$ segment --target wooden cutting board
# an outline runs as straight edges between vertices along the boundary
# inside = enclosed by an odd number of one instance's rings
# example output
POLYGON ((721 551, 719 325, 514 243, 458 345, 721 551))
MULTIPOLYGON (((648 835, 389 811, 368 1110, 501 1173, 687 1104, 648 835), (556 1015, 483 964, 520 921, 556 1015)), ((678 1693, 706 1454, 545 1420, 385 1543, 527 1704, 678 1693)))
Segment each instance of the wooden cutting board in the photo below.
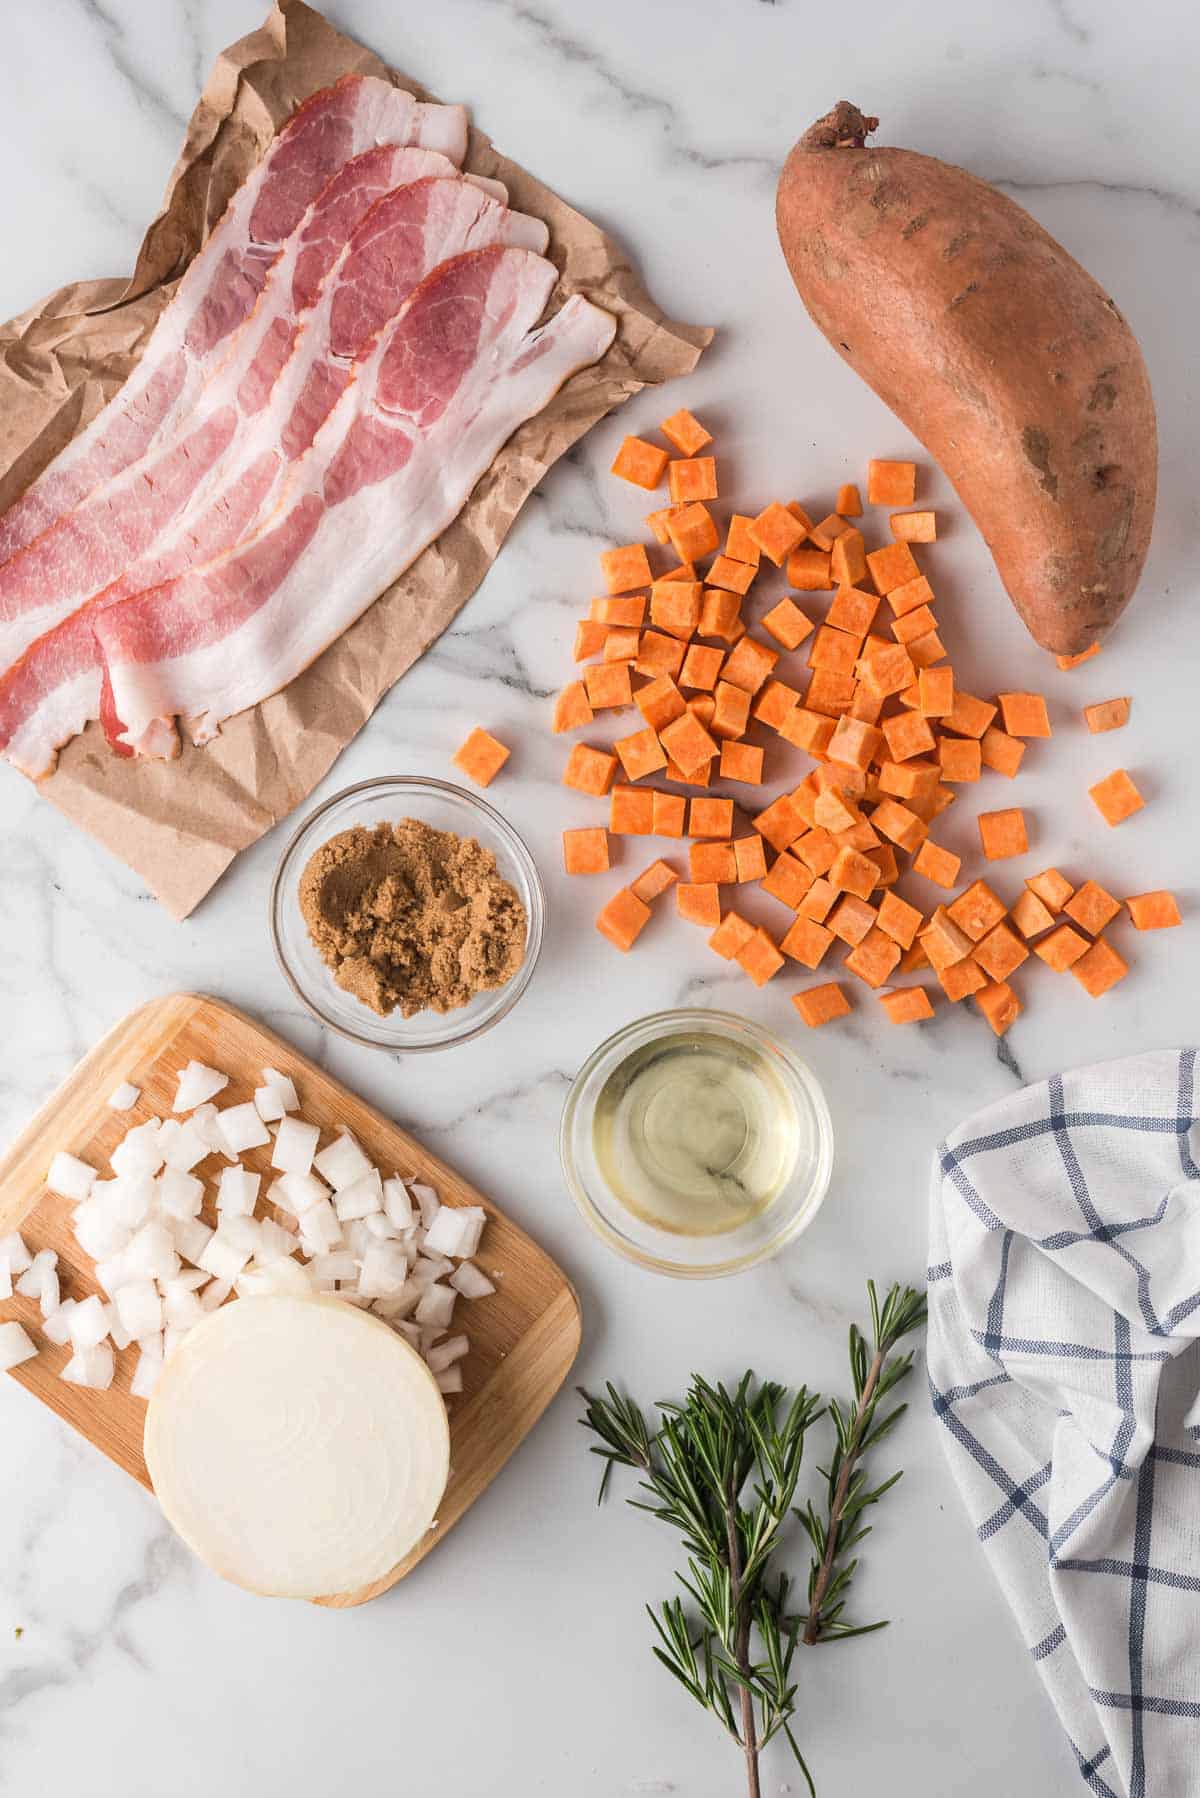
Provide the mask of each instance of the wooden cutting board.
MULTIPOLYGON (((104 1170, 110 1152, 131 1124, 169 1115, 179 1070, 194 1058, 231 1076, 217 1103, 234 1104, 251 1098, 265 1064, 284 1071, 296 1081, 303 1116, 326 1132, 347 1125, 382 1172, 420 1176, 450 1205, 483 1205, 489 1217, 477 1263, 497 1282, 496 1294, 477 1301, 460 1300, 454 1325, 466 1328, 472 1346, 463 1366, 464 1393, 450 1398, 451 1472, 435 1531, 385 1577, 361 1590, 316 1601, 333 1607, 357 1606, 392 1586, 421 1560, 484 1490, 557 1393, 577 1355, 581 1328, 578 1301, 565 1275, 536 1244, 442 1161, 271 1032, 224 1003, 195 994, 176 994, 150 1002, 123 1020, 88 1054, 0 1161, 0 1236, 19 1228, 31 1251, 55 1249, 64 1295, 82 1299, 97 1289, 88 1260, 69 1229, 73 1205, 45 1191, 44 1176, 55 1151, 63 1148, 104 1170), (107 1098, 125 1079, 142 1089, 136 1108, 121 1114, 108 1109, 107 1098)), ((148 1489, 151 1485, 141 1450, 146 1404, 129 1392, 137 1348, 119 1354, 113 1386, 105 1393, 76 1387, 58 1378, 70 1351, 45 1342, 37 1303, 17 1296, 0 1304, 0 1321, 20 1320, 43 1352, 11 1372, 16 1379, 148 1489)), ((267 1173, 270 1146, 244 1154, 244 1163, 267 1173)), ((193 1171, 213 1178, 225 1161, 213 1155, 193 1171)), ((206 1222, 216 1222, 210 1195, 203 1210, 206 1222)))

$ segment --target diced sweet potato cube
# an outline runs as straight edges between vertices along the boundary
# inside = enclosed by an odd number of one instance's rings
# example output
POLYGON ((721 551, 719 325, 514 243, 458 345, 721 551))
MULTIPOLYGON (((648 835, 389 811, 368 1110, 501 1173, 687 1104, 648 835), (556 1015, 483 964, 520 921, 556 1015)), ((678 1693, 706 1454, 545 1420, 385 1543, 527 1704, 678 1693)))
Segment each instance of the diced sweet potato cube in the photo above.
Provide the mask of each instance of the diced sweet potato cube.
POLYGON ((904 1024, 928 1019, 934 1015, 934 1009, 926 989, 919 986, 892 989, 880 995, 880 1001, 893 1024, 904 1024))
POLYGON ((859 530, 847 526, 833 541, 830 553, 830 572, 835 585, 847 588, 855 588, 867 578, 864 538, 859 530))
POLYGON ((770 728, 779 730, 788 713, 799 704, 800 694, 786 683, 770 678, 760 690, 754 701, 752 711, 755 718, 770 728))
POLYGON ((509 758, 511 751, 482 727, 476 727, 452 757, 453 764, 477 785, 486 788, 509 758))
POLYGON ((851 1007, 840 985, 836 982, 827 982, 792 995, 792 1002, 807 1027, 816 1028, 850 1013, 851 1007))
POLYGON ((732 842, 726 841, 707 842, 702 841, 692 843, 689 850, 689 877, 691 882, 701 884, 706 883, 731 884, 737 881, 736 858, 732 842))
POLYGON ((1083 883, 1066 903, 1063 908, 1067 916, 1093 937, 1099 935, 1120 911, 1122 904, 1096 882, 1090 879, 1083 883))
POLYGON ((793 910, 797 910, 801 902, 814 884, 814 876, 798 859, 785 851, 777 857, 771 869, 762 879, 762 890, 793 910))
POLYGON ((813 631, 813 624, 804 612, 790 599, 785 597, 759 620, 762 628, 787 650, 794 650, 813 631))
POLYGON ((1094 941, 1085 953, 1069 968, 1072 974, 1092 997, 1100 997, 1128 973, 1128 965, 1107 939, 1102 936, 1094 941))
POLYGON ((1131 697, 1125 696, 1096 703, 1084 707, 1084 717, 1090 733, 1097 734, 1123 727, 1128 721, 1131 707, 1131 697))
POLYGON ((608 631, 603 647, 602 658, 605 663, 626 662, 631 663, 635 662, 640 652, 640 632, 636 629, 613 628, 608 631))
POLYGON ((941 887, 949 890, 956 883, 961 865, 961 858, 927 838, 920 846, 912 862, 913 871, 941 887))
POLYGON ((967 783, 978 781, 981 777, 982 759, 980 742, 972 738, 958 738, 944 735, 938 740, 937 751, 942 780, 946 782, 967 783))
POLYGON ((801 523, 782 503, 773 502, 756 517, 748 528, 751 539, 775 566, 782 566, 788 556, 806 537, 808 522, 801 523))
POLYGON ((650 585, 652 576, 645 548, 642 544, 633 544, 602 552, 600 557, 601 567, 608 595, 619 595, 650 585))
POLYGON ((832 738, 835 726, 832 719, 798 705, 790 710, 779 727, 779 734, 786 742, 814 756, 824 755, 832 738))
POLYGON ((919 935, 917 939, 902 955, 898 968, 899 973, 907 974, 928 969, 931 965, 919 935))
POLYGON ((564 868, 567 875, 583 875, 607 871, 610 865, 608 832, 602 827, 566 829, 562 834, 564 868))
POLYGON ((668 528, 671 516, 681 508, 669 506, 654 511, 646 517, 645 521, 657 543, 664 546, 670 541, 668 528))
POLYGON ((661 859, 655 859, 631 884, 631 890, 648 905, 677 882, 678 874, 670 864, 661 859))
POLYGON ((1053 914, 1036 893, 1027 886, 1011 908, 1010 916, 1013 923, 1027 941, 1051 928, 1054 921, 1053 914))
POLYGON ((743 884, 761 880, 767 875, 766 860, 763 839, 755 833, 733 840, 736 882, 743 884))
POLYGON ((946 910, 949 917, 967 936, 972 942, 978 942, 1007 916, 1007 909, 1003 902, 985 881, 976 879, 946 910))
POLYGON ((710 586, 704 588, 697 633, 704 637, 717 637, 731 644, 744 630, 740 617, 741 603, 739 595, 735 592, 710 586))
POLYGON ((851 585, 843 585, 838 589, 826 615, 826 623, 861 640, 871 628, 879 603, 877 597, 851 585))
POLYGON ((650 621, 660 629, 670 634, 690 636, 699 625, 703 595, 703 585, 699 582, 661 580, 654 583, 651 590, 650 609, 650 621))
POLYGON ((572 747, 562 779, 563 785, 599 798, 609 792, 618 764, 615 756, 583 744, 577 744, 572 747))
POLYGON ((684 456, 692 456, 712 441, 712 436, 692 413, 686 409, 681 408, 660 423, 659 429, 672 445, 684 456))
POLYGON ((936 632, 936 619, 929 605, 922 605, 916 609, 895 618, 890 626, 894 640, 907 646, 931 634, 936 632))
POLYGON ((721 649, 693 643, 687 650, 679 679, 680 687, 711 691, 720 673, 725 654, 721 649))
POLYGON ((1022 738, 1049 738, 1052 733, 1044 695, 1032 692, 999 693, 998 698, 1004 729, 1009 735, 1022 738))
POLYGON ((917 712, 902 712, 882 721, 881 730, 887 745, 889 757, 893 762, 901 763, 915 757, 932 753, 937 747, 937 741, 927 720, 917 712))
POLYGON ((900 692, 915 681, 916 669, 906 648, 902 645, 879 638, 868 637, 858 663, 858 674, 880 693, 890 695, 900 692))
POLYGON ((623 595, 593 598, 590 607, 590 618, 611 627, 630 628, 640 628, 645 619, 646 599, 642 594, 627 594, 623 595))
POLYGON ((699 769, 690 774, 686 774, 674 763, 669 758, 665 776, 668 780, 696 788, 710 788, 712 784, 712 762, 707 762, 699 769))
POLYGON ((877 921, 880 928, 905 950, 911 946, 923 921, 923 913, 890 891, 884 893, 879 904, 877 921))
POLYGON ((670 676, 662 675, 650 681, 634 695, 635 703, 649 727, 657 732, 684 714, 686 706, 682 695, 670 676))
POLYGON ((928 833, 924 821, 909 808, 890 798, 884 798, 870 815, 875 828, 896 845, 907 852, 915 852, 928 833))
POLYGON ((671 794, 656 790, 652 792, 652 834, 673 838, 682 838, 685 834, 687 801, 684 796, 671 794))
POLYGON ((906 506, 912 504, 915 497, 916 466, 913 462, 870 459, 868 466, 868 504, 906 506))
POLYGON ((934 969, 940 971, 964 959, 972 950, 972 940, 949 915, 944 907, 938 906, 920 935, 930 962, 934 969))
POLYGON ((1015 778, 1025 752, 1024 742, 995 727, 989 727, 984 732, 980 743, 981 759, 984 766, 1009 778, 1015 778))
POLYGON ((997 714, 997 707, 956 687, 954 708, 943 720, 943 728, 970 738, 981 739, 992 724, 997 714))
POLYGON ((814 922, 823 923, 838 897, 837 891, 825 876, 817 876, 808 892, 795 909, 799 916, 809 919, 814 922))
MULTIPOLYGON (((677 566, 661 575, 654 584, 671 583, 697 583, 700 577, 694 563, 689 560, 682 560, 677 566)), ((688 509, 684 507, 672 508, 673 514, 681 514, 688 509)))
POLYGON ((888 595, 918 578, 921 571, 907 543, 894 542, 867 554, 866 558, 872 580, 881 595, 888 595))
POLYGON ((854 718, 843 716, 837 723, 828 746, 828 753, 831 760, 866 770, 875 758, 883 738, 881 730, 854 718))
POLYGON ((849 518, 861 516, 863 508, 859 489, 856 484, 848 483, 839 487, 835 509, 841 516, 849 518))
POLYGON ((747 634, 738 642, 726 657, 722 671, 722 678, 729 683, 753 695, 759 690, 770 676, 779 659, 779 653, 747 634))
POLYGON ((651 917, 650 907, 627 887, 616 892, 597 916, 596 927, 613 945, 623 952, 628 952, 651 917))
POLYGON ((953 671, 948 667, 921 667, 918 675, 919 713, 926 717, 945 718, 953 708, 954 688, 953 671))
POLYGON ((787 559, 787 579, 790 586, 801 591, 826 591, 835 585, 831 569, 830 553, 810 546, 792 550, 787 559))
POLYGON ((801 913, 797 917, 781 941, 780 948, 785 955, 809 968, 814 968, 818 966, 834 940, 833 932, 814 919, 805 916, 801 913))
POLYGON ((703 503, 697 501, 681 506, 668 521, 668 533, 672 544, 683 563, 692 563, 716 550, 719 542, 719 534, 714 520, 703 503))
POLYGON ((873 927, 845 959, 845 966, 874 989, 880 987, 896 968, 901 956, 901 951, 898 945, 878 927, 873 927))
POLYGON ((819 669, 812 673, 804 698, 804 703, 808 710, 822 713, 835 718, 842 715, 853 701, 857 684, 852 676, 839 674, 831 670, 819 669))
POLYGON ((724 959, 732 960, 754 935, 755 928, 734 911, 726 913, 708 940, 708 946, 724 959))
POLYGON ((719 497, 715 457, 708 456, 671 460, 668 465, 668 488, 672 502, 681 505, 696 501, 707 501, 719 497))
POLYGON ((1144 807, 1145 802, 1127 770, 1119 767, 1103 780, 1087 789, 1091 798, 1107 824, 1114 827, 1144 807))
POLYGON ((1061 670, 1069 670, 1087 661, 1100 652, 1101 646, 1100 641, 1095 641, 1085 650, 1072 655, 1055 655, 1056 666, 1061 670))
POLYGON ((851 947, 858 945, 878 922, 875 909, 856 895, 847 893, 842 896, 829 914, 828 927, 834 934, 851 947))
POLYGON ((974 959, 993 981, 1006 980, 1028 957, 1029 951, 1015 932, 1004 923, 999 923, 977 943, 973 952, 974 959))
POLYGON ((635 436, 626 436, 611 467, 611 473, 643 489, 652 490, 658 487, 669 458, 667 452, 635 436))
POLYGON ((722 744, 719 768, 720 775, 726 779, 747 784, 760 785, 763 779, 763 766, 764 750, 758 746, 726 740, 722 744))
POLYGON ((754 828, 778 853, 788 849, 806 830, 806 821, 798 803, 793 794, 784 794, 770 804, 753 819, 754 828))
POLYGON ((948 998, 954 1003, 981 990, 988 984, 987 977, 971 956, 967 957, 936 971, 938 979, 948 998))
POLYGON ((588 701, 586 690, 582 682, 576 681, 568 684, 557 696, 553 716, 553 732, 558 734, 591 724, 594 720, 594 713, 588 701))
POLYGON ((592 664, 584 670, 584 682, 588 700, 594 711, 620 708, 632 704, 632 690, 629 664, 625 662, 592 664))
POLYGON ((634 667, 639 674, 652 677, 665 674, 674 679, 680 672, 686 648, 683 642, 668 635, 652 630, 646 630, 641 635, 638 654, 634 667))
POLYGON ((614 747, 628 780, 632 782, 665 768, 667 760, 666 754, 653 728, 647 727, 615 742, 614 747))
POLYGON ((718 744, 691 711, 685 711, 684 715, 671 722, 660 734, 663 747, 685 775, 693 776, 718 753, 718 744))
POLYGON ((1139 930, 1155 930, 1174 927, 1183 924, 1178 904, 1172 892, 1160 889, 1128 897, 1126 903, 1132 923, 1139 930))
POLYGON ((974 1002, 997 1037, 1005 1035, 1020 1013, 1022 1007, 1013 989, 1004 980, 986 984, 974 997, 974 1002))
POLYGON ((762 552, 750 532, 754 521, 751 517, 734 513, 729 522, 724 553, 728 557, 758 568, 762 552))
POLYGON ((1025 884, 1027 888, 1034 892, 1053 913, 1060 913, 1075 889, 1057 869, 1049 868, 1034 876, 1026 879, 1025 884))
POLYGON ((840 535, 854 528, 837 513, 833 512, 827 515, 818 522, 809 526, 809 540, 822 550, 831 551, 834 543, 840 535))
POLYGON ((817 795, 813 808, 812 824, 836 834, 851 830, 860 816, 856 809, 852 808, 837 788, 823 787, 817 795))
POLYGON ((602 652, 604 643, 609 633, 609 626, 589 618, 580 620, 577 625, 572 658, 577 662, 602 652))
POLYGON ((889 521, 894 538, 901 541, 927 543, 937 541, 936 514, 931 510, 892 514, 889 521))
POLYGON ((1034 951, 1049 967, 1059 972, 1066 971, 1088 951, 1088 940, 1070 925, 1065 923, 1060 925, 1034 945, 1034 951))
POLYGON ((878 870, 876 864, 863 853, 848 847, 838 850, 835 858, 829 867, 829 878, 836 891, 849 893, 861 898, 868 898, 878 883, 878 870))
POLYGON ((1008 858, 1026 853, 1029 846, 1025 814, 1021 808, 1008 808, 997 811, 978 814, 977 822, 983 853, 989 861, 1008 858))
POLYGON ((931 607, 934 602, 933 591, 927 579, 921 574, 893 588, 887 595, 888 603, 894 618, 900 618, 923 608, 931 607))
POLYGON ((784 959, 779 947, 764 929, 757 928, 750 939, 737 951, 734 959, 757 987, 762 987, 784 966, 784 959))
POLYGON ((855 636, 823 624, 816 632, 806 661, 810 668, 825 670, 843 675, 850 675, 854 670, 860 647, 859 639, 855 636))
POLYGON ((710 728, 714 737, 721 740, 735 740, 744 735, 749 723, 751 698, 749 694, 727 682, 719 680, 714 690, 714 712, 710 728))
MULTIPOLYGON (((944 660, 947 654, 945 646, 936 630, 931 630, 907 642, 905 648, 915 667, 919 670, 930 668, 935 664, 944 660)), ((920 702, 920 689, 918 684, 918 705, 920 702)))
POLYGON ((675 887, 677 911, 682 918, 712 930, 720 924, 721 916, 719 889, 715 882, 696 883, 679 881, 675 887))
POLYGON ((732 833, 734 806, 732 799, 714 798, 695 798, 690 801, 688 832, 692 838, 730 839, 732 833))
POLYGON ((839 847, 829 832, 823 828, 817 827, 810 830, 792 846, 792 852, 800 858, 814 875, 825 875, 830 871, 839 853, 839 847))
POLYGON ((914 759, 903 762, 884 760, 879 764, 877 776, 878 796, 888 795, 905 800, 931 796, 939 783, 940 771, 937 764, 921 759, 914 759))
MULTIPOLYGON (((745 595, 753 581, 756 571, 755 566, 726 556, 716 556, 706 576, 706 585, 715 591, 726 591, 737 597, 745 595)), ((735 607, 734 616, 738 613, 735 607)))
POLYGON ((610 798, 610 817, 609 830, 614 834, 653 834, 654 793, 650 790, 619 784, 613 787, 610 798))

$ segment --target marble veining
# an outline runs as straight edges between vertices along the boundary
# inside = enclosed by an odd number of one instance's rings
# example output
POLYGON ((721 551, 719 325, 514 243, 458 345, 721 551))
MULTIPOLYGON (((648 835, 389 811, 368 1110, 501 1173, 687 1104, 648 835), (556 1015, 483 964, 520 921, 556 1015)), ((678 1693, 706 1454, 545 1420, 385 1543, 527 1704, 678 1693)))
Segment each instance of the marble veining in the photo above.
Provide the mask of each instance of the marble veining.
MULTIPOLYGON (((490 794, 530 843, 550 889, 548 935, 536 979, 512 1018, 474 1044, 409 1063, 344 1043, 300 1011, 270 957, 265 904, 282 829, 246 853, 192 920, 174 925, 122 869, 0 768, 0 1139, 13 1135, 102 1031, 138 1002, 181 986, 213 992, 252 1011, 486 1187, 571 1273, 585 1310, 579 1382, 625 1381, 645 1399, 677 1393, 693 1370, 733 1377, 744 1367, 842 1393, 845 1332, 868 1276, 918 1278, 924 1264, 926 1188, 933 1143, 970 1111, 1062 1066, 1195 1037, 1196 929, 1128 942, 1136 972, 1102 1005, 1038 967, 1022 981, 1030 1009, 1000 1046, 964 1006, 917 1030, 886 1026, 863 993, 845 1024, 798 1042, 828 1091, 839 1150, 830 1198, 809 1233, 784 1257, 732 1282, 666 1283, 615 1261, 576 1218, 557 1168, 556 1131, 567 1083, 601 1037, 647 1010, 694 1003, 744 1009, 796 1042, 802 1035, 782 979, 757 996, 683 925, 657 924, 654 945, 622 961, 591 935, 597 885, 559 874, 559 832, 585 809, 558 784, 563 750, 547 731, 548 698, 568 677, 574 619, 594 589, 597 548, 634 537, 649 506, 606 475, 619 438, 687 402, 715 427, 727 491, 738 501, 827 494, 874 455, 914 453, 912 442, 807 324, 774 243, 773 173, 799 131, 841 96, 883 115, 882 136, 965 164, 1019 198, 1107 284, 1146 346, 1163 429, 1160 513, 1143 595, 1101 660, 1059 677, 1020 631, 977 537, 937 475, 925 489, 946 520, 934 577, 956 667, 971 690, 1045 685, 1057 735, 1030 753, 1016 791, 1035 827, 1030 863, 1089 872, 1117 892, 1170 884, 1196 917, 1194 357, 1190 297, 1200 290, 1200 182, 1194 153, 1195 8, 1147 0, 1133 22, 1115 0, 1014 0, 1002 10, 862 1, 851 19, 818 18, 801 0, 611 1, 448 0, 421 10, 337 0, 334 18, 446 98, 463 99, 497 142, 616 234, 665 309, 718 327, 713 349, 686 388, 639 397, 569 453, 525 510, 481 592, 352 743, 323 790, 386 772, 449 774, 449 755, 476 721, 514 745, 512 764, 490 794), (1152 803, 1119 833, 1092 816, 1084 789, 1118 763, 1130 766, 1152 803), (1078 706, 1120 691, 1134 695, 1133 720, 1120 737, 1089 739, 1078 706)), ((405 1788, 457 1798, 674 1793, 719 1798, 741 1788, 736 1753, 652 1664, 642 1603, 670 1591, 666 1532, 620 1505, 594 1506, 596 1471, 565 1393, 491 1491, 411 1580, 381 1602, 349 1614, 263 1604, 207 1575, 164 1529, 152 1500, 10 1382, 0 1381, 0 1798, 189 1798, 405 1788)), ((823 1798, 888 1786, 900 1797, 1073 1793, 1078 1776, 952 1487, 917 1390, 887 1462, 906 1476, 865 1547, 859 1606, 892 1629, 802 1663, 801 1731, 823 1798)), ((198 88, 218 49, 262 21, 258 0, 46 0, 5 13, 0 138, 8 152, 0 316, 67 280, 126 272, 162 193, 198 88)), ((944 841, 960 851, 974 844, 973 799, 946 815, 944 841)), ((784 1756, 770 1755, 765 1792, 803 1789, 784 1756)), ((634 873, 655 850, 633 842, 620 865, 634 873)))

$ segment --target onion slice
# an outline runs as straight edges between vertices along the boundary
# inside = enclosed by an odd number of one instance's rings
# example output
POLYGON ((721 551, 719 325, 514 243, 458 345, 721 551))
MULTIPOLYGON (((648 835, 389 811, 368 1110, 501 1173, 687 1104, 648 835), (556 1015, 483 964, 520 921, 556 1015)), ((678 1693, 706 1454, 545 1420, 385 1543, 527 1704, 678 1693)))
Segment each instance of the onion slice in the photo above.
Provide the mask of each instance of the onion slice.
POLYGON ((381 1320, 332 1298, 280 1295, 241 1298, 197 1324, 167 1361, 149 1402, 143 1448, 152 1483, 167 1519, 193 1550, 224 1578, 263 1595, 308 1599, 351 1593, 391 1572, 434 1523, 449 1471, 449 1435, 445 1406, 433 1377, 418 1355, 381 1320))

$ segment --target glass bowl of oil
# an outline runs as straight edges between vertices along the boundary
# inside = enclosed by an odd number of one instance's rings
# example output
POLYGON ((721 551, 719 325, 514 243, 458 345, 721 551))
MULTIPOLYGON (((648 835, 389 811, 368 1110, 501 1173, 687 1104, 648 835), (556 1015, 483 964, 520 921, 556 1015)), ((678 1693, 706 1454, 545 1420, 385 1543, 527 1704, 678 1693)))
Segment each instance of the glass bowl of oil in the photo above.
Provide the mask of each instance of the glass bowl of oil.
POLYGON ((702 1008, 659 1012, 625 1027, 600 1045, 578 1073, 566 1101, 560 1132, 560 1151, 567 1183, 585 1219, 610 1247, 648 1269, 680 1277, 711 1277, 741 1271, 775 1254, 807 1228, 825 1197, 833 1166, 833 1127, 822 1089, 807 1065, 760 1025, 732 1014, 702 1008))

